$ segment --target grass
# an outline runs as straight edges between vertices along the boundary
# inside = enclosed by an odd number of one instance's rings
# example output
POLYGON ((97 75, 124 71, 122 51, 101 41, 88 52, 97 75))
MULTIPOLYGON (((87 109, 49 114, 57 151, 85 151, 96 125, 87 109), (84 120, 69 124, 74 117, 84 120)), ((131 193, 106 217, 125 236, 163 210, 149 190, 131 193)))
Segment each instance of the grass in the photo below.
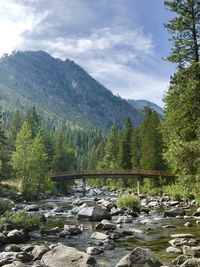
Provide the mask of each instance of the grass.
POLYGON ((117 206, 118 208, 127 209, 131 209, 137 211, 138 211, 140 205, 140 201, 139 201, 138 197, 135 196, 131 194, 125 194, 121 195, 121 196, 117 198, 117 206))

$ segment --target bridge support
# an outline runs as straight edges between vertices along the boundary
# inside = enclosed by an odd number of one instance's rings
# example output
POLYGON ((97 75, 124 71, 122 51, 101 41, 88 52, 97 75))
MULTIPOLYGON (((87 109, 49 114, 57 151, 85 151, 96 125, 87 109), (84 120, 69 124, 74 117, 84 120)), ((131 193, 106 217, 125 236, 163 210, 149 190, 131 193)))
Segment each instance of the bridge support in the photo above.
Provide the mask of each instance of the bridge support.
POLYGON ((137 191, 138 197, 140 195, 141 191, 141 177, 139 177, 141 176, 137 177, 137 191))
POLYGON ((83 194, 83 198, 85 196, 86 192, 85 185, 86 187, 85 178, 83 178, 82 181, 83 194))

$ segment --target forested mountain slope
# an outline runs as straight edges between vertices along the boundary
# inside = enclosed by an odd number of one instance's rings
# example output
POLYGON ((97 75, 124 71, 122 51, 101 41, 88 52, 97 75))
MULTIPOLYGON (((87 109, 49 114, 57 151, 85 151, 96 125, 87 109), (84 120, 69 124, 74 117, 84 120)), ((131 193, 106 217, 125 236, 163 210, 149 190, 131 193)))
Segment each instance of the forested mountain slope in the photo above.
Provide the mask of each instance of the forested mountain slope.
POLYGON ((40 111, 41 115, 49 119, 55 119, 64 120, 69 123, 77 125, 93 124, 105 128, 110 128, 113 122, 121 126, 127 117, 130 117, 134 125, 138 125, 141 121, 143 116, 141 112, 137 110, 124 100, 114 95, 107 89, 93 78, 78 65, 68 59, 64 61, 52 57, 45 52, 41 51, 34 52, 28 51, 26 52, 15 52, 8 56, 5 56, 0 59, 0 98, 2 98, 3 107, 10 110, 13 109, 27 110, 34 106, 40 111))

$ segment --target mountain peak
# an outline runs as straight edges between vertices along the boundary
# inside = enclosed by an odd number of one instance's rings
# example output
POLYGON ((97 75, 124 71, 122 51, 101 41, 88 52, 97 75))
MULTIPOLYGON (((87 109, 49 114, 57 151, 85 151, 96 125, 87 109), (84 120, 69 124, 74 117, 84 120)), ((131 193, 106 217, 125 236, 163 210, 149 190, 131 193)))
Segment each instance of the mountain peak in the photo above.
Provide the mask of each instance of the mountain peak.
POLYGON ((63 119, 70 123, 74 123, 78 125, 93 124, 105 128, 109 128, 114 123, 122 126, 126 118, 130 117, 134 125, 138 125, 142 119, 142 114, 124 100, 114 95, 107 89, 93 78, 83 69, 78 65, 69 59, 64 61, 54 58, 44 51, 26 51, 24 52, 18 51, 0 60, 0 95, 5 105, 7 104, 11 109, 16 109, 26 110, 35 105, 46 117, 63 119))

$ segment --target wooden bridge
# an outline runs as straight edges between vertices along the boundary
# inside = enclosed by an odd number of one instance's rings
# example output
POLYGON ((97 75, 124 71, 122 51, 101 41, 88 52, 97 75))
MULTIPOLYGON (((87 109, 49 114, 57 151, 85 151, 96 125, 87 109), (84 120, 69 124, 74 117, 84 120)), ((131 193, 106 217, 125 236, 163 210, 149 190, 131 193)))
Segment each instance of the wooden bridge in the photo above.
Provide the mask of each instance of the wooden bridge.
POLYGON ((138 194, 140 194, 140 190, 141 182, 142 178, 160 178, 160 177, 168 179, 173 179, 177 176, 171 173, 166 171, 152 170, 97 170, 83 170, 81 171, 74 171, 66 172, 54 173, 50 175, 51 179, 56 182, 63 181, 65 181, 75 179, 81 179, 83 182, 83 195, 85 195, 85 180, 88 179, 94 179, 99 178, 103 179, 110 178, 136 178, 137 180, 137 188, 138 194))

